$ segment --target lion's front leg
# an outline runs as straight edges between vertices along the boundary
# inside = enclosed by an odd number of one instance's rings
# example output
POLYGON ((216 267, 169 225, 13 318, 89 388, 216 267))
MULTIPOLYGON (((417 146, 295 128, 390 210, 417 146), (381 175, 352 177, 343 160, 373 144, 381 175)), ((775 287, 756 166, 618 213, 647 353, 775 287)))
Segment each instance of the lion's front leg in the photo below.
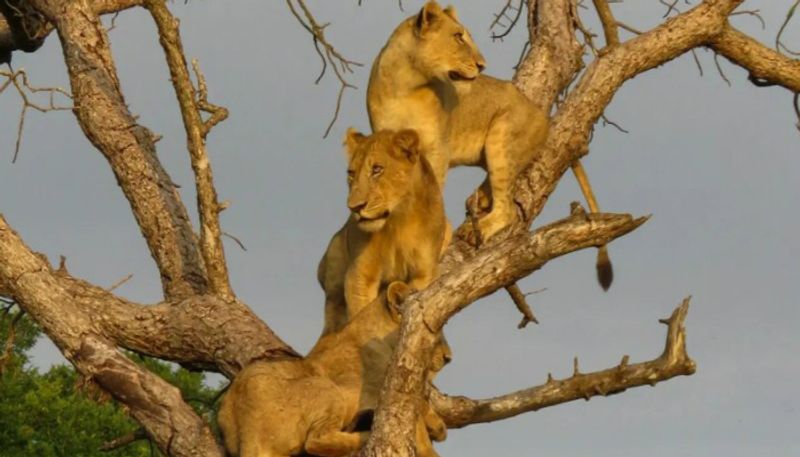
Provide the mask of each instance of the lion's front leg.
POLYGON ((428 402, 425 402, 423 416, 423 420, 428 433, 431 439, 438 442, 441 442, 445 440, 447 436, 447 429, 444 421, 433 409, 428 402))
POLYGON ((348 456, 361 447, 366 441, 368 437, 368 432, 352 432, 330 431, 326 433, 317 435, 313 434, 308 438, 305 444, 305 450, 310 454, 323 457, 343 457, 348 456))
POLYGON ((345 301, 347 306, 348 316, 349 320, 378 297, 382 273, 380 268, 372 262, 366 261, 360 261, 353 265, 348 270, 345 279, 345 301))

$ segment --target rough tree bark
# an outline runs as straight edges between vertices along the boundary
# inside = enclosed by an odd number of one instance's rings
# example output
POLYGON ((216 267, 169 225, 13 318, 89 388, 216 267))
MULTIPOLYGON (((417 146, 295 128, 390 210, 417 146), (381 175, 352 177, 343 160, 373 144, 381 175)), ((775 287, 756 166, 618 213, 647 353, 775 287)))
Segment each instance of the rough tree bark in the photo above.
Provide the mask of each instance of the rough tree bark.
MULTIPOLYGON (((64 53, 78 123, 89 140, 107 160, 130 206, 161 276, 165 301, 151 305, 134 303, 71 275, 63 264, 55 270, 46 259, 29 248, 0 214, 0 295, 12 298, 37 322, 82 375, 96 383, 124 406, 165 454, 179 456, 219 456, 224 455, 208 426, 181 398, 176 388, 128 360, 118 349, 122 348, 233 377, 251 361, 298 356, 231 290, 220 236, 219 213, 224 207, 218 202, 204 140, 214 125, 226 117, 225 109, 209 104, 202 76, 196 66, 198 88, 191 83, 177 23, 162 0, 0 0, 0 61, 7 61, 14 51, 33 52, 55 30, 64 53), (98 16, 143 5, 154 19, 181 110, 197 189, 201 236, 196 236, 180 194, 158 159, 153 135, 127 109, 106 32, 98 16), (201 111, 212 115, 204 122, 201 111)), ((528 231, 566 170, 587 151, 592 128, 623 82, 697 47, 706 45, 748 71, 757 85, 781 85, 796 94, 800 89, 800 62, 777 53, 730 26, 726 19, 743 0, 707 0, 634 38, 623 42, 607 0, 592 0, 603 27, 605 45, 585 67, 575 0, 527 0, 530 48, 513 81, 532 100, 555 115, 540 158, 519 177, 515 196, 521 222, 479 250, 457 240, 442 259, 442 275, 427 289, 409 297, 403 317, 400 340, 375 417, 374 429, 361 455, 413 455, 413 431, 419 398, 427 392, 424 375, 435 336, 450 317, 475 301, 532 273, 551 259, 584 248, 600 246, 635 229, 647 219, 625 215, 587 214, 577 205, 565 220, 528 231)), ((688 308, 688 299, 670 316, 664 354, 653 360, 629 365, 626 355, 618 366, 592 373, 580 373, 576 360, 574 376, 481 401, 433 391, 432 402, 451 428, 496 420, 581 398, 618 393, 630 388, 693 373, 695 366, 686 351, 683 324, 688 308)))

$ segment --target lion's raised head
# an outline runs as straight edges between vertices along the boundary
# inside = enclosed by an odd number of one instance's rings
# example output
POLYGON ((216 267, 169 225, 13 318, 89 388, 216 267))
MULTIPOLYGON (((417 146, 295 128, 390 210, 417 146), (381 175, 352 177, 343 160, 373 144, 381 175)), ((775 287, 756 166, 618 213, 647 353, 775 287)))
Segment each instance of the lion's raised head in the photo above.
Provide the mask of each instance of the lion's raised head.
POLYGON ((442 9, 436 1, 428 1, 413 19, 413 29, 417 42, 414 50, 413 60, 418 69, 429 78, 454 82, 474 80, 485 67, 486 63, 484 58, 474 42, 468 30, 459 22, 455 8, 451 6, 442 9))
POLYGON ((400 208, 413 189, 416 168, 420 167, 419 146, 419 138, 414 130, 390 131, 381 131, 370 136, 366 136, 350 128, 346 134, 345 143, 349 159, 348 170, 348 182, 349 188, 348 205, 357 223, 358 228, 366 232, 375 232, 381 230, 392 215, 400 208))

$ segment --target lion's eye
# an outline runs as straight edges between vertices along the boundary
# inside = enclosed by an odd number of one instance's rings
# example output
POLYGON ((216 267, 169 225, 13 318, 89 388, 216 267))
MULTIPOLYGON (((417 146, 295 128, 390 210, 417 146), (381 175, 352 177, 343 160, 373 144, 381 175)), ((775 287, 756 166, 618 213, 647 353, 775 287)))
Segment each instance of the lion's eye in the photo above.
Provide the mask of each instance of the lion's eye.
POLYGON ((454 34, 454 39, 455 37, 456 41, 462 44, 465 44, 464 36, 463 32, 459 32, 454 34))
POLYGON ((348 183, 352 182, 354 180, 355 172, 352 170, 348 170, 347 173, 347 179, 348 183))
POLYGON ((372 176, 376 176, 380 175, 383 171, 384 169, 382 166, 378 165, 374 165, 372 168, 372 176))

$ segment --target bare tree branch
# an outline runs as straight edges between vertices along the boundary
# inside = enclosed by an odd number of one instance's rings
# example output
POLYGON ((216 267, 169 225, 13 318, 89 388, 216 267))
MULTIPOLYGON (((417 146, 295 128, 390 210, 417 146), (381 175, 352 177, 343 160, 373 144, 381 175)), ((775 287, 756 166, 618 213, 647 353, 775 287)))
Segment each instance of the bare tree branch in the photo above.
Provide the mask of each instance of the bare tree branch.
POLYGON ((112 292, 129 281, 133 276, 132 272, 114 283, 108 288, 108 292, 112 292))
POLYGON ((731 17, 739 15, 747 15, 755 18, 761 23, 762 30, 766 30, 766 23, 764 19, 760 13, 760 10, 757 9, 753 10, 738 10, 730 14, 731 17))
POLYGON ((40 325, 42 329, 83 376, 94 381, 126 407, 129 413, 144 426, 150 436, 165 454, 177 456, 206 456, 221 457, 222 453, 211 431, 202 419, 181 398, 180 391, 156 375, 131 362, 109 342, 95 316, 83 312, 72 295, 64 288, 56 275, 42 257, 29 250, 0 216, 0 277, 3 283, 8 283, 12 297, 40 325))
POLYGON ((530 49, 514 76, 514 82, 524 94, 545 112, 549 113, 558 95, 573 79, 575 74, 583 67, 581 46, 575 38, 573 22, 564 19, 571 16, 571 0, 528 0, 529 24, 531 24, 530 49))
POLYGON ((12 163, 16 163, 20 149, 26 115, 29 108, 44 113, 51 111, 63 111, 73 109, 69 107, 56 105, 55 95, 58 94, 71 99, 71 95, 66 91, 59 87, 35 87, 30 85, 27 74, 24 69, 14 71, 10 71, 0 70, 0 76, 5 77, 6 81, 0 84, 0 95, 11 85, 13 85, 20 97, 22 102, 18 125, 16 142, 14 152, 12 159, 12 163), (43 105, 35 102, 30 99, 28 92, 32 94, 41 93, 45 93, 49 94, 49 104, 43 105), (21 77, 22 82, 18 81, 21 77))
POLYGON ((390 449, 392 455, 409 456, 407 444, 412 442, 418 399, 422 397, 428 361, 439 331, 449 318, 476 300, 539 269, 550 260, 582 248, 602 245, 633 230, 645 222, 646 218, 635 219, 629 215, 593 214, 588 215, 576 206, 571 217, 538 229, 532 234, 519 234, 491 247, 482 250, 474 257, 460 266, 442 275, 425 290, 406 298, 399 339, 382 392, 380 405, 377 409, 371 435, 362 452, 362 456, 388 455, 383 453, 390 449))
POLYGON ((518 22, 520 18, 525 4, 523 0, 507 0, 500 12, 494 14, 494 19, 490 25, 491 37, 492 40, 502 40, 509 35, 518 22), (503 30, 498 33, 493 32, 497 26, 503 30), (507 23, 503 23, 503 21, 507 21, 507 23), (513 14, 512 17, 509 13, 513 14))
POLYGON ((72 360, 83 375, 90 378, 117 400, 126 406, 128 413, 144 427, 148 435, 158 446, 163 453, 170 456, 198 456, 223 457, 224 453, 210 428, 182 398, 180 390, 126 358, 118 351, 100 339, 90 335, 84 338, 72 360))
POLYGON ((199 104, 196 100, 195 93, 185 59, 177 21, 167 8, 165 0, 145 0, 145 6, 150 12, 158 29, 160 42, 165 54, 171 77, 181 111, 187 138, 187 145, 195 178, 198 211, 200 218, 200 249, 204 262, 208 281, 212 292, 229 301, 235 297, 230 285, 221 236, 219 217, 222 208, 218 202, 210 163, 205 143, 205 136, 213 125, 227 117, 227 112, 208 103, 205 81, 195 63, 195 68, 201 88, 199 104), (218 114, 207 125, 200 115, 200 105, 211 112, 218 114))
POLYGON ((664 5, 668 8, 667 10, 662 17, 666 18, 672 13, 679 14, 682 12, 676 7, 677 3, 681 0, 659 0, 660 3, 664 5))
MULTIPOLYGON (((10 62, 12 52, 18 50, 26 52, 34 52, 42 45, 45 39, 53 29, 53 24, 39 19, 37 13, 29 8, 25 0, 6 0, 0 2, 0 63, 10 62)), ((90 6, 95 13, 99 15, 103 14, 116 13, 141 4, 142 0, 89 0, 90 6)))
POLYGON ((775 43, 775 50, 780 53, 782 50, 792 55, 796 56, 800 56, 800 52, 792 50, 785 45, 782 41, 782 37, 787 27, 797 8, 800 4, 800 0, 795 0, 794 4, 790 8, 787 13, 783 22, 776 36, 775 43))
POLYGON ((623 357, 621 362, 618 366, 604 370, 585 374, 578 371, 576 358, 576 369, 571 377, 561 380, 555 380, 549 374, 545 384, 498 397, 482 400, 475 400, 461 396, 452 397, 434 391, 431 397, 434 407, 447 424, 448 428, 460 428, 471 424, 490 422, 515 416, 524 413, 580 399, 588 400, 597 395, 606 396, 620 393, 629 388, 655 384, 677 376, 694 374, 696 366, 686 352, 684 322, 688 309, 689 297, 672 314, 668 320, 662 321, 668 325, 665 348, 660 357, 646 362, 629 365, 627 355, 623 357))
MULTIPOLYGON (((176 362, 192 368, 220 372, 231 378, 253 360, 296 357, 297 353, 285 343, 245 305, 239 301, 227 302, 216 296, 204 295, 191 296, 181 301, 172 301, 146 306, 129 301, 114 295, 109 291, 71 276, 65 267, 54 273, 45 259, 28 248, 0 216, 0 235, 6 232, 5 238, 0 238, 0 264, 11 264, 14 259, 24 258, 33 263, 28 269, 46 274, 54 290, 62 291, 70 297, 70 307, 58 311, 60 319, 68 321, 72 313, 88 316, 96 333, 124 348, 140 353, 176 362)), ((23 270, 0 270, 0 293, 16 299, 24 310, 29 308, 16 291, 17 278, 23 270)), ((45 300, 49 293, 49 289, 40 290, 37 300, 45 300)), ((81 328, 76 324, 67 328, 81 328)))
POLYGON ((345 79, 345 73, 353 73, 353 66, 359 67, 363 64, 348 59, 342 56, 325 37, 324 30, 329 24, 319 24, 303 0, 285 0, 291 12, 300 24, 312 35, 315 48, 323 64, 321 72, 316 81, 317 84, 325 74, 329 65, 340 83, 340 87, 337 98, 336 105, 333 117, 322 137, 327 137, 336 121, 341 107, 341 101, 346 88, 357 88, 345 79), (295 7, 295 2, 302 13, 295 7))
MULTIPOLYGON (((228 110, 224 107, 213 104, 208 101, 208 93, 205 78, 199 67, 199 61, 196 59, 192 59, 192 67, 196 77, 197 83, 197 96, 196 103, 198 109, 211 115, 203 124, 202 137, 206 138, 208 134, 218 123, 223 121, 227 118, 229 114, 228 110)), ((223 201, 219 206, 224 210, 227 207, 223 201)))
POLYGON ((619 44, 618 26, 607 0, 592 0, 596 9, 604 31, 606 46, 615 46, 619 44))
POLYGON ((540 323, 533 313, 531 308, 526 299, 526 294, 522 293, 518 285, 516 283, 505 288, 523 317, 518 325, 518 329, 523 329, 531 322, 538 324, 540 323))
POLYGON ((525 227, 538 215, 563 172, 578 158, 588 151, 588 139, 593 126, 597 121, 619 87, 630 78, 664 63, 697 46, 705 44, 722 31, 727 16, 742 0, 707 0, 698 6, 647 33, 631 39, 594 60, 569 95, 551 124, 550 133, 541 151, 541 156, 518 181, 517 202, 524 212, 525 227))
MULTIPOLYGON (((161 275, 162 284, 166 298, 179 299, 206 291, 208 286, 203 262, 187 212, 171 179, 157 158, 154 142, 155 136, 146 128, 137 123, 124 101, 105 30, 95 11, 84 2, 54 2, 47 0, 30 0, 32 4, 50 20, 58 30, 69 75, 77 120, 87 137, 107 159, 128 201, 161 275)), ((112 2, 103 2, 104 7, 112 2)))
POLYGON ((757 81, 761 84, 779 85, 795 93, 800 92, 800 60, 790 58, 763 45, 754 39, 736 29, 727 23, 720 32, 710 43, 710 47, 733 63, 749 71, 751 80, 757 81))
POLYGON ((621 28, 631 33, 636 35, 640 35, 644 32, 624 23, 620 21, 616 21, 616 24, 621 28))

